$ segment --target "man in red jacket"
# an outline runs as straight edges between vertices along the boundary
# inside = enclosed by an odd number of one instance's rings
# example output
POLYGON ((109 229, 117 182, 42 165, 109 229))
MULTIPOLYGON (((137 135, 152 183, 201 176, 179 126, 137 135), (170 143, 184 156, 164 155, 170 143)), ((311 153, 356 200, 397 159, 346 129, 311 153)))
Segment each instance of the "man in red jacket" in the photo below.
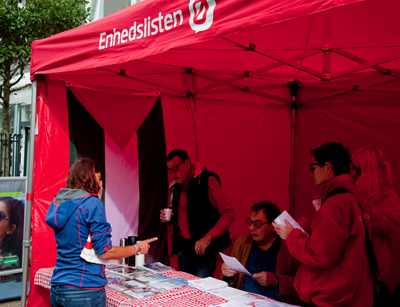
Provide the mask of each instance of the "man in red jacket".
POLYGON ((351 160, 350 155, 341 143, 327 143, 311 151, 310 173, 313 177, 317 190, 321 197, 322 204, 319 210, 315 213, 311 227, 311 236, 309 237, 298 229, 294 229, 286 220, 287 227, 274 224, 275 229, 280 237, 287 241, 288 249, 293 256, 303 263, 296 275, 294 286, 302 300, 313 306, 338 306, 367 307, 373 304, 372 278, 370 276, 365 240, 365 230, 361 217, 363 213, 359 205, 360 198, 356 188, 350 181, 349 175, 351 160), (332 195, 337 188, 348 192, 332 195))

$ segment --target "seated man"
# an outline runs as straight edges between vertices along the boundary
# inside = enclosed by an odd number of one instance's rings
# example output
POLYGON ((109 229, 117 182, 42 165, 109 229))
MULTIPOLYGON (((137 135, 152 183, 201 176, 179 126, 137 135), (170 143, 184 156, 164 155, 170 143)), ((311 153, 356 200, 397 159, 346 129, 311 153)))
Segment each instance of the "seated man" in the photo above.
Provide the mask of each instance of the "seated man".
POLYGON ((274 230, 272 223, 281 212, 276 205, 268 201, 263 201, 254 205, 251 209, 251 215, 245 220, 249 226, 250 235, 238 238, 235 243, 231 255, 239 260, 253 276, 246 276, 231 269, 223 262, 221 270, 225 280, 233 287, 249 292, 256 293, 277 300, 281 300, 290 303, 301 304, 298 296, 293 286, 294 276, 301 263, 290 255, 286 246, 285 241, 281 241, 274 230))

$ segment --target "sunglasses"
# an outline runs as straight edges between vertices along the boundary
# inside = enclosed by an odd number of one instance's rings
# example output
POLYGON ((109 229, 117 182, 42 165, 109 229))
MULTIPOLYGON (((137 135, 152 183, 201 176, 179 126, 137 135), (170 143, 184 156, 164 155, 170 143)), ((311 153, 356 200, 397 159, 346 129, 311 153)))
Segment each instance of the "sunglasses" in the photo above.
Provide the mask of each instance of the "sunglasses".
POLYGON ((0 211, 0 221, 4 219, 7 219, 11 224, 11 220, 7 217, 3 211, 0 211))
POLYGON ((249 217, 245 219, 245 220, 249 227, 250 226, 253 224, 256 229, 258 229, 262 227, 264 225, 268 223, 270 222, 268 222, 262 223, 262 222, 258 220, 254 221, 249 217))

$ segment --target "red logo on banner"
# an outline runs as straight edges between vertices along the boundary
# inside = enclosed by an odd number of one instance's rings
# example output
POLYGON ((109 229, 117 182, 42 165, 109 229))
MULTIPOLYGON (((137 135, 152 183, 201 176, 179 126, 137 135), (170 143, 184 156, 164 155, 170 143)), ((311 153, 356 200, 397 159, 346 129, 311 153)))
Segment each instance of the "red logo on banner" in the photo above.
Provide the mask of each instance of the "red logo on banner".
POLYGON ((190 20, 189 20, 191 28, 196 32, 203 31, 207 30, 212 25, 213 21, 213 14, 216 4, 215 0, 190 0, 189 8, 190 14, 190 20))

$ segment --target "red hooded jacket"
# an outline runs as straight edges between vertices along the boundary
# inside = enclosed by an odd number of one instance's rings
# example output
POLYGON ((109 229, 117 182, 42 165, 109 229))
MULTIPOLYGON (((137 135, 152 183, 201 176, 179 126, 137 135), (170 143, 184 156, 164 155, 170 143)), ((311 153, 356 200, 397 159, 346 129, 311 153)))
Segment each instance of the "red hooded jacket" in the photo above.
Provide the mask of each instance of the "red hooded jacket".
POLYGON ((400 222, 400 202, 398 196, 394 191, 387 187, 382 186, 378 197, 374 203, 369 205, 369 213, 372 237, 371 237, 380 273, 379 279, 385 282, 389 286, 389 290, 393 291, 396 286, 399 282, 399 274, 398 265, 395 265, 398 260, 398 255, 392 252, 393 248, 392 237, 398 231, 400 222), (397 275, 397 280, 393 277, 397 275))
POLYGON ((351 193, 337 194, 328 198, 314 216, 311 227, 312 235, 308 237, 298 229, 292 230, 287 239, 287 245, 290 252, 293 256, 303 263, 297 273, 294 284, 296 290, 303 301, 316 306, 335 306, 368 307, 373 305, 372 279, 369 268, 365 240, 365 230, 361 218, 361 210, 358 204, 359 195, 357 189, 349 180, 348 175, 340 175, 318 186, 317 189, 323 201, 330 192, 337 188, 347 189, 351 193))

